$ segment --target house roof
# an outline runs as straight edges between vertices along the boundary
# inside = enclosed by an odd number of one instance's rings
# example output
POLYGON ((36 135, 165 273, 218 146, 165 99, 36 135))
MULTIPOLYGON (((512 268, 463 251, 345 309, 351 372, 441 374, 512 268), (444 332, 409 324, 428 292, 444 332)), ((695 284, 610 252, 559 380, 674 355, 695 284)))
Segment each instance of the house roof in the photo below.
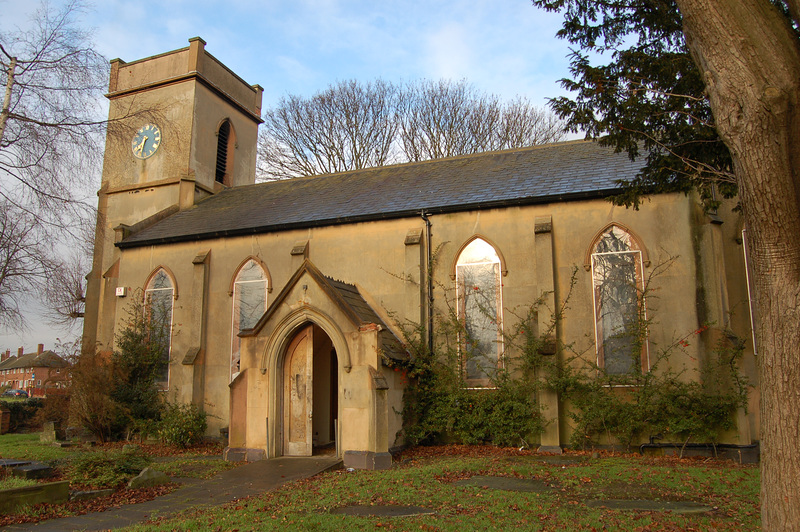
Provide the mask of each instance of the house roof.
POLYGON ((60 368, 67 367, 68 363, 61 357, 52 351, 48 350, 41 353, 36 352, 20 355, 22 356, 11 356, 0 364, 0 370, 35 367, 43 367, 60 368))
POLYGON ((378 333, 380 340, 380 346, 384 355, 390 359, 399 361, 408 359, 408 354, 400 342, 374 310, 366 301, 361 294, 356 286, 337 280, 325 276, 328 282, 340 295, 354 313, 356 314, 363 324, 376 324, 381 326, 378 333))
POLYGON ((618 190, 617 181, 633 179, 642 167, 641 162, 632 162, 626 154, 614 152, 591 141, 572 141, 524 148, 367 169, 342 173, 269 182, 227 189, 133 234, 117 244, 121 248, 160 244, 391 218, 417 216, 422 210, 434 214, 439 213, 601 197, 607 196, 618 190))
POLYGON ((297 284, 304 274, 310 275, 348 317, 353 324, 359 327, 366 326, 371 324, 378 325, 378 336, 380 340, 380 349, 387 358, 397 360, 404 360, 408 358, 408 354, 400 342, 361 294, 356 286, 326 276, 310 261, 306 259, 272 302, 269 307, 253 328, 243 331, 240 336, 251 336, 257 334, 280 308, 293 287, 297 284))

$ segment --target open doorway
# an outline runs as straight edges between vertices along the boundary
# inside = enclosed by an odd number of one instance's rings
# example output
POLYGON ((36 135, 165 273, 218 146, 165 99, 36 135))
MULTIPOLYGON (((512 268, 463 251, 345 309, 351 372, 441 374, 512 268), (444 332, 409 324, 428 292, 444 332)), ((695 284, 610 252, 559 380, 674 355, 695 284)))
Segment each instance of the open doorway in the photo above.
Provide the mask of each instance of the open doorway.
POLYGON ((310 324, 300 329, 289 344, 283 366, 283 454, 289 456, 305 456, 331 454, 336 454, 336 422, 338 415, 338 363, 335 350, 329 336, 318 326, 310 324))

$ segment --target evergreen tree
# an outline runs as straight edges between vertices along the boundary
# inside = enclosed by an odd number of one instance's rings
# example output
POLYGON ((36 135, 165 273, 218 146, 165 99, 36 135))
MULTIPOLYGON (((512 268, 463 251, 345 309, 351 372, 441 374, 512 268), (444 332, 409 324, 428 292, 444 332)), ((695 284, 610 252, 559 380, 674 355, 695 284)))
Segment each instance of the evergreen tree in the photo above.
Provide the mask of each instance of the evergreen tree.
MULTIPOLYGON (((800 126, 800 0, 614 0, 602 3, 591 0, 532 0, 535 6, 564 11, 565 21, 560 34, 582 49, 573 58, 574 80, 566 85, 578 91, 577 98, 556 100, 555 107, 569 117, 574 128, 583 124, 590 137, 606 133, 611 137, 606 141, 635 154, 637 139, 656 149, 639 183, 635 183, 626 201, 636 205, 636 193, 653 184, 655 190, 700 188, 707 191, 706 180, 723 184, 733 175, 747 231, 749 259, 752 266, 758 319, 755 332, 758 349, 761 424, 762 522, 765 530, 800 530, 800 461, 791 459, 800 443, 800 363, 797 347, 800 343, 800 150, 797 146, 800 126), (590 62, 610 53, 611 64, 595 68, 590 62), (680 155, 677 166, 669 163, 672 154, 680 155), (727 148, 730 159, 726 158, 719 139, 727 148)), ((733 188, 721 186, 723 193, 730 194, 733 188)))

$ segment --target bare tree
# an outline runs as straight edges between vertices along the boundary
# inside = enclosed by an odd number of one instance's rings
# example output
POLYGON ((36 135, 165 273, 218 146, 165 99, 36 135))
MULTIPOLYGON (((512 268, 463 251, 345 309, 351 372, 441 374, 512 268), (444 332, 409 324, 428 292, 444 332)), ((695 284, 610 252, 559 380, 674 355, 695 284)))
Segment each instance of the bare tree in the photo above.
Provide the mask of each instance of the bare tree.
POLYGON ((425 80, 409 85, 406 91, 405 106, 400 131, 400 139, 403 152, 410 161, 419 161, 475 152, 481 144, 488 142, 491 137, 491 130, 499 125, 500 109, 496 102, 492 102, 465 81, 454 82, 449 80, 430 81, 425 80))
POLYGON ((425 80, 408 86, 404 100, 404 109, 400 130, 400 144, 407 160, 416 161, 487 151, 532 146, 564 139, 564 123, 551 112, 534 106, 525 98, 519 97, 509 102, 503 102, 498 96, 483 94, 465 80, 456 82, 448 80, 433 81, 425 80))
POLYGON ((90 211, 79 220, 74 231, 73 245, 48 261, 51 267, 39 292, 45 305, 44 317, 51 324, 70 331, 82 324, 81 320, 84 316, 87 283, 86 276, 91 269, 94 241, 94 211, 90 211))
POLYGON ((524 97, 519 97, 503 105, 500 129, 495 130, 496 140, 496 149, 507 149, 538 145, 563 140, 565 136, 565 123, 558 116, 544 108, 536 107, 524 97))
POLYGON ((21 308, 27 294, 45 278, 50 266, 40 238, 41 234, 40 225, 34 217, 7 201, 0 201, 0 328, 21 327, 25 324, 24 316, 21 308))
POLYGON ((0 80, 4 89, 0 114, 0 197, 4 235, 0 243, 0 256, 7 269, 0 281, 0 326, 19 326, 25 323, 19 304, 31 294, 57 290, 56 282, 69 281, 61 290, 66 293, 81 275, 72 269, 81 265, 65 267, 70 249, 80 248, 73 243, 80 235, 75 230, 77 220, 90 216, 92 209, 84 199, 88 197, 102 159, 102 141, 106 126, 101 104, 108 73, 108 62, 92 48, 89 31, 82 29, 77 21, 86 8, 80 0, 71 0, 58 10, 45 2, 35 11, 26 27, 12 31, 0 30, 0 80))
POLYGON ((265 125, 259 136, 259 178, 277 179, 336 172, 410 161, 417 161, 492 150, 528 146, 560 140, 564 134, 563 123, 550 112, 537 108, 521 97, 506 103, 497 97, 481 93, 465 81, 421 81, 399 86, 381 80, 365 84, 352 80, 333 85, 308 99, 297 96, 284 97, 275 108, 264 113, 265 125))
POLYGON ((280 178, 336 172, 383 165, 391 162, 393 142, 396 134, 399 91, 393 84, 379 80, 363 85, 355 81, 340 82, 308 99, 297 96, 283 97, 277 107, 264 113, 265 124, 260 133, 258 150, 260 158, 259 170, 262 177, 280 178))
POLYGON ((0 61, 2 80, 5 89, 0 117, 0 179, 3 185, 0 193, 6 199, 27 210, 43 207, 51 220, 56 220, 65 208, 69 211, 75 203, 71 191, 88 174, 101 153, 99 143, 104 125, 98 106, 107 77, 108 63, 91 48, 88 32, 77 27, 76 20, 84 8, 80 2, 73 0, 57 12, 46 2, 34 13, 29 28, 11 33, 0 33, 0 61))

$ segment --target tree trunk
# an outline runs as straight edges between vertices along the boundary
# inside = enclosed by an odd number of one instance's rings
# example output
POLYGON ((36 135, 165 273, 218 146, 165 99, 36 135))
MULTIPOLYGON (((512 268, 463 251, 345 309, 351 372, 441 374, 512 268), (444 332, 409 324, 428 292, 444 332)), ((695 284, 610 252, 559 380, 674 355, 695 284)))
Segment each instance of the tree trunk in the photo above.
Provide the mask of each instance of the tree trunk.
POLYGON ((9 66, 7 70, 7 83, 2 106, 2 110, 0 110, 0 144, 4 137, 4 132, 8 117, 10 112, 12 92, 14 85, 14 81, 16 69, 17 59, 16 57, 11 57, 9 66))
POLYGON ((760 321, 755 328, 758 347, 761 402, 761 495, 762 525, 765 530, 800 530, 800 43, 785 17, 767 0, 675 0, 682 14, 687 45, 703 75, 719 134, 731 151, 748 235, 760 321))

